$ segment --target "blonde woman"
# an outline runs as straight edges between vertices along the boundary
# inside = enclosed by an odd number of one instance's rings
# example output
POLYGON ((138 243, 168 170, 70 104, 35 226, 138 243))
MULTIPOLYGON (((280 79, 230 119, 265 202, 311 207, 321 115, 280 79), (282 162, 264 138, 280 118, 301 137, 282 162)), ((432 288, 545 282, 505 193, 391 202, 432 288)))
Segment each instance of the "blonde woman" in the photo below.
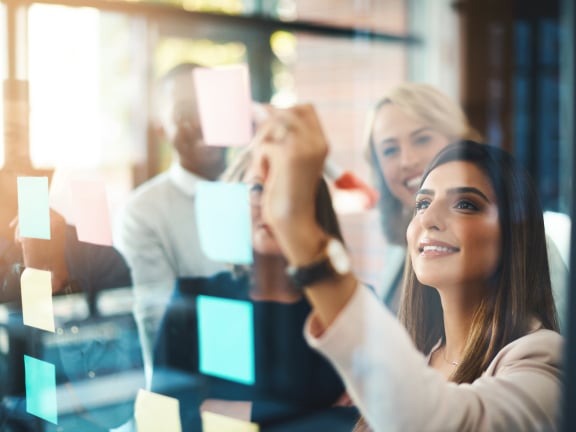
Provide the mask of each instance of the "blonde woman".
POLYGON ((426 166, 439 151, 450 143, 460 139, 469 139, 481 142, 479 134, 471 127, 461 107, 446 95, 430 85, 418 83, 404 83, 392 89, 377 102, 370 116, 367 141, 369 158, 380 195, 379 207, 381 212, 383 231, 388 241, 394 244, 405 245, 405 230, 411 216, 414 192, 426 166))

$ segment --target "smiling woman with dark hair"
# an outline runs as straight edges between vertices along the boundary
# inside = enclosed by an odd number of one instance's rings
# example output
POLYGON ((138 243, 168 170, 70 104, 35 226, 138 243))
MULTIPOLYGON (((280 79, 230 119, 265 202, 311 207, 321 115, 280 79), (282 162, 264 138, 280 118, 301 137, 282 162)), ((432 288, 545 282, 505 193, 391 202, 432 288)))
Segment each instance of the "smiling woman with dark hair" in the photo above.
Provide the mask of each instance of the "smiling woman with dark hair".
POLYGON ((356 429, 383 431, 503 431, 558 430, 562 340, 558 332, 556 313, 551 291, 542 211, 528 174, 503 150, 467 141, 444 148, 424 173, 414 201, 414 214, 407 231, 407 259, 400 322, 341 263, 347 259, 344 249, 332 247, 337 242, 314 221, 314 199, 307 186, 320 177, 328 146, 313 107, 302 106, 278 111, 259 130, 256 140, 259 146, 260 174, 264 181, 263 214, 313 308, 305 328, 308 342, 331 361, 345 381, 349 394, 365 416, 356 429))
MULTIPOLYGON (((535 189, 527 173, 506 153, 498 149, 469 142, 464 142, 446 148, 431 163, 423 179, 434 175, 437 168, 443 167, 448 177, 462 176, 468 181, 474 180, 492 192, 491 198, 484 195, 480 189, 468 188, 452 191, 457 212, 462 215, 460 225, 469 221, 467 236, 471 240, 470 249, 483 255, 467 255, 462 265, 451 269, 462 273, 472 267, 479 272, 484 258, 493 262, 488 284, 478 294, 479 300, 470 315, 470 333, 456 357, 445 353, 451 348, 446 346, 446 319, 443 315, 441 292, 418 276, 419 258, 426 255, 418 241, 421 223, 433 225, 434 221, 422 220, 428 216, 427 211, 437 197, 435 192, 423 188, 417 193, 415 216, 408 229, 408 242, 419 246, 410 250, 411 258, 407 262, 405 273, 408 277, 403 290, 400 317, 421 352, 432 352, 438 341, 443 340, 438 350, 450 358, 459 358, 449 374, 454 382, 472 382, 482 374, 503 347, 538 327, 559 331, 551 289, 542 213, 535 189), (484 222, 492 223, 497 236, 493 241, 492 250, 485 248, 490 230, 484 222), (492 212, 487 211, 486 205, 491 205, 492 212)), ((442 252, 429 245, 431 255, 442 257, 442 252)), ((444 214, 439 224, 448 223, 450 217, 444 214)), ((467 285, 466 296, 473 296, 472 289, 467 285)), ((450 268, 443 272, 442 279, 448 278, 450 268)), ((436 267, 440 264, 430 260, 436 267)))

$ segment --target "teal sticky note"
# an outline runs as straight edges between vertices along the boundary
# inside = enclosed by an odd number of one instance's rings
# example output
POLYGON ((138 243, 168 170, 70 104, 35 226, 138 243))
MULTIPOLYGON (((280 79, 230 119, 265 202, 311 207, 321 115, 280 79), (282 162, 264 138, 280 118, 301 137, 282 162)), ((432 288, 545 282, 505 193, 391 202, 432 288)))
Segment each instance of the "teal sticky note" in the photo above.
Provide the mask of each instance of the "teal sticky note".
POLYGON ((18 214, 19 232, 21 237, 44 239, 49 240, 50 236, 49 200, 48 187, 48 177, 17 177, 18 199, 18 214))
POLYGON ((249 188, 247 184, 202 181, 197 183, 195 206, 200 245, 205 255, 212 260, 234 264, 248 265, 253 263, 253 257, 251 241, 251 227, 249 193, 249 188))
POLYGON ((25 370, 26 405, 27 412, 55 424, 58 424, 57 411, 56 380, 55 367, 53 364, 25 355, 24 354, 25 370))
POLYGON ((255 383, 253 306, 250 302, 201 295, 197 297, 197 306, 199 341, 199 368, 202 373, 250 385, 255 383))

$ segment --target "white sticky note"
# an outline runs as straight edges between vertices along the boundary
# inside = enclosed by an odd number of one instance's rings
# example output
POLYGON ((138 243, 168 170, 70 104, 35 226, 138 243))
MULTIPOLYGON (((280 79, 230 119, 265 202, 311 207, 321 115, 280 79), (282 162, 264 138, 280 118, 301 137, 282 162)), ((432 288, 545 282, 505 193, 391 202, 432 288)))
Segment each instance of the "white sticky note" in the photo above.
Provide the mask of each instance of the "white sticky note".
POLYGON ((193 72, 198 109, 204 141, 207 145, 224 146, 240 146, 247 145, 252 137, 252 105, 251 100, 248 68, 245 64, 212 68, 196 68, 193 72))
POLYGON ((52 296, 51 273, 50 271, 26 268, 21 275, 21 291, 23 315, 24 324, 54 333, 55 329, 52 296))
POLYGON ((166 396, 140 389, 137 396, 135 404, 135 419, 138 432, 181 432, 182 428, 180 418, 179 403, 178 399, 166 396))
POLYGON ((202 420, 202 432, 259 432, 259 428, 258 424, 244 421, 225 416, 207 411, 203 411, 201 414, 202 420))
POLYGON ((204 254, 212 260, 226 263, 244 265, 252 264, 253 258, 251 235, 251 225, 249 195, 249 189, 247 184, 203 181, 197 183, 195 206, 200 245, 204 254))

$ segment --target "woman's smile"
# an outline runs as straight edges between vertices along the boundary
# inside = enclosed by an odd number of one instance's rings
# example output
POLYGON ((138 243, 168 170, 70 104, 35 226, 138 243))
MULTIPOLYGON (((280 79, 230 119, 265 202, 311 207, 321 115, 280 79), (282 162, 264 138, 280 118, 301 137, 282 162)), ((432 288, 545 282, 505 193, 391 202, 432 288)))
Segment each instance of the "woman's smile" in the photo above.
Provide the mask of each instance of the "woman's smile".
POLYGON ((426 285, 438 288, 444 285, 463 285, 474 283, 482 285, 493 275, 500 257, 500 243, 501 239, 498 212, 495 199, 495 193, 486 175, 475 166, 469 163, 456 161, 447 163, 433 170, 424 180, 422 187, 416 194, 415 213, 407 232, 407 239, 414 270, 419 281, 426 285))
POLYGON ((459 248, 444 242, 430 239, 427 238, 422 240, 419 244, 418 248, 420 255, 425 258, 429 258, 442 257, 454 254, 460 252, 459 248))

